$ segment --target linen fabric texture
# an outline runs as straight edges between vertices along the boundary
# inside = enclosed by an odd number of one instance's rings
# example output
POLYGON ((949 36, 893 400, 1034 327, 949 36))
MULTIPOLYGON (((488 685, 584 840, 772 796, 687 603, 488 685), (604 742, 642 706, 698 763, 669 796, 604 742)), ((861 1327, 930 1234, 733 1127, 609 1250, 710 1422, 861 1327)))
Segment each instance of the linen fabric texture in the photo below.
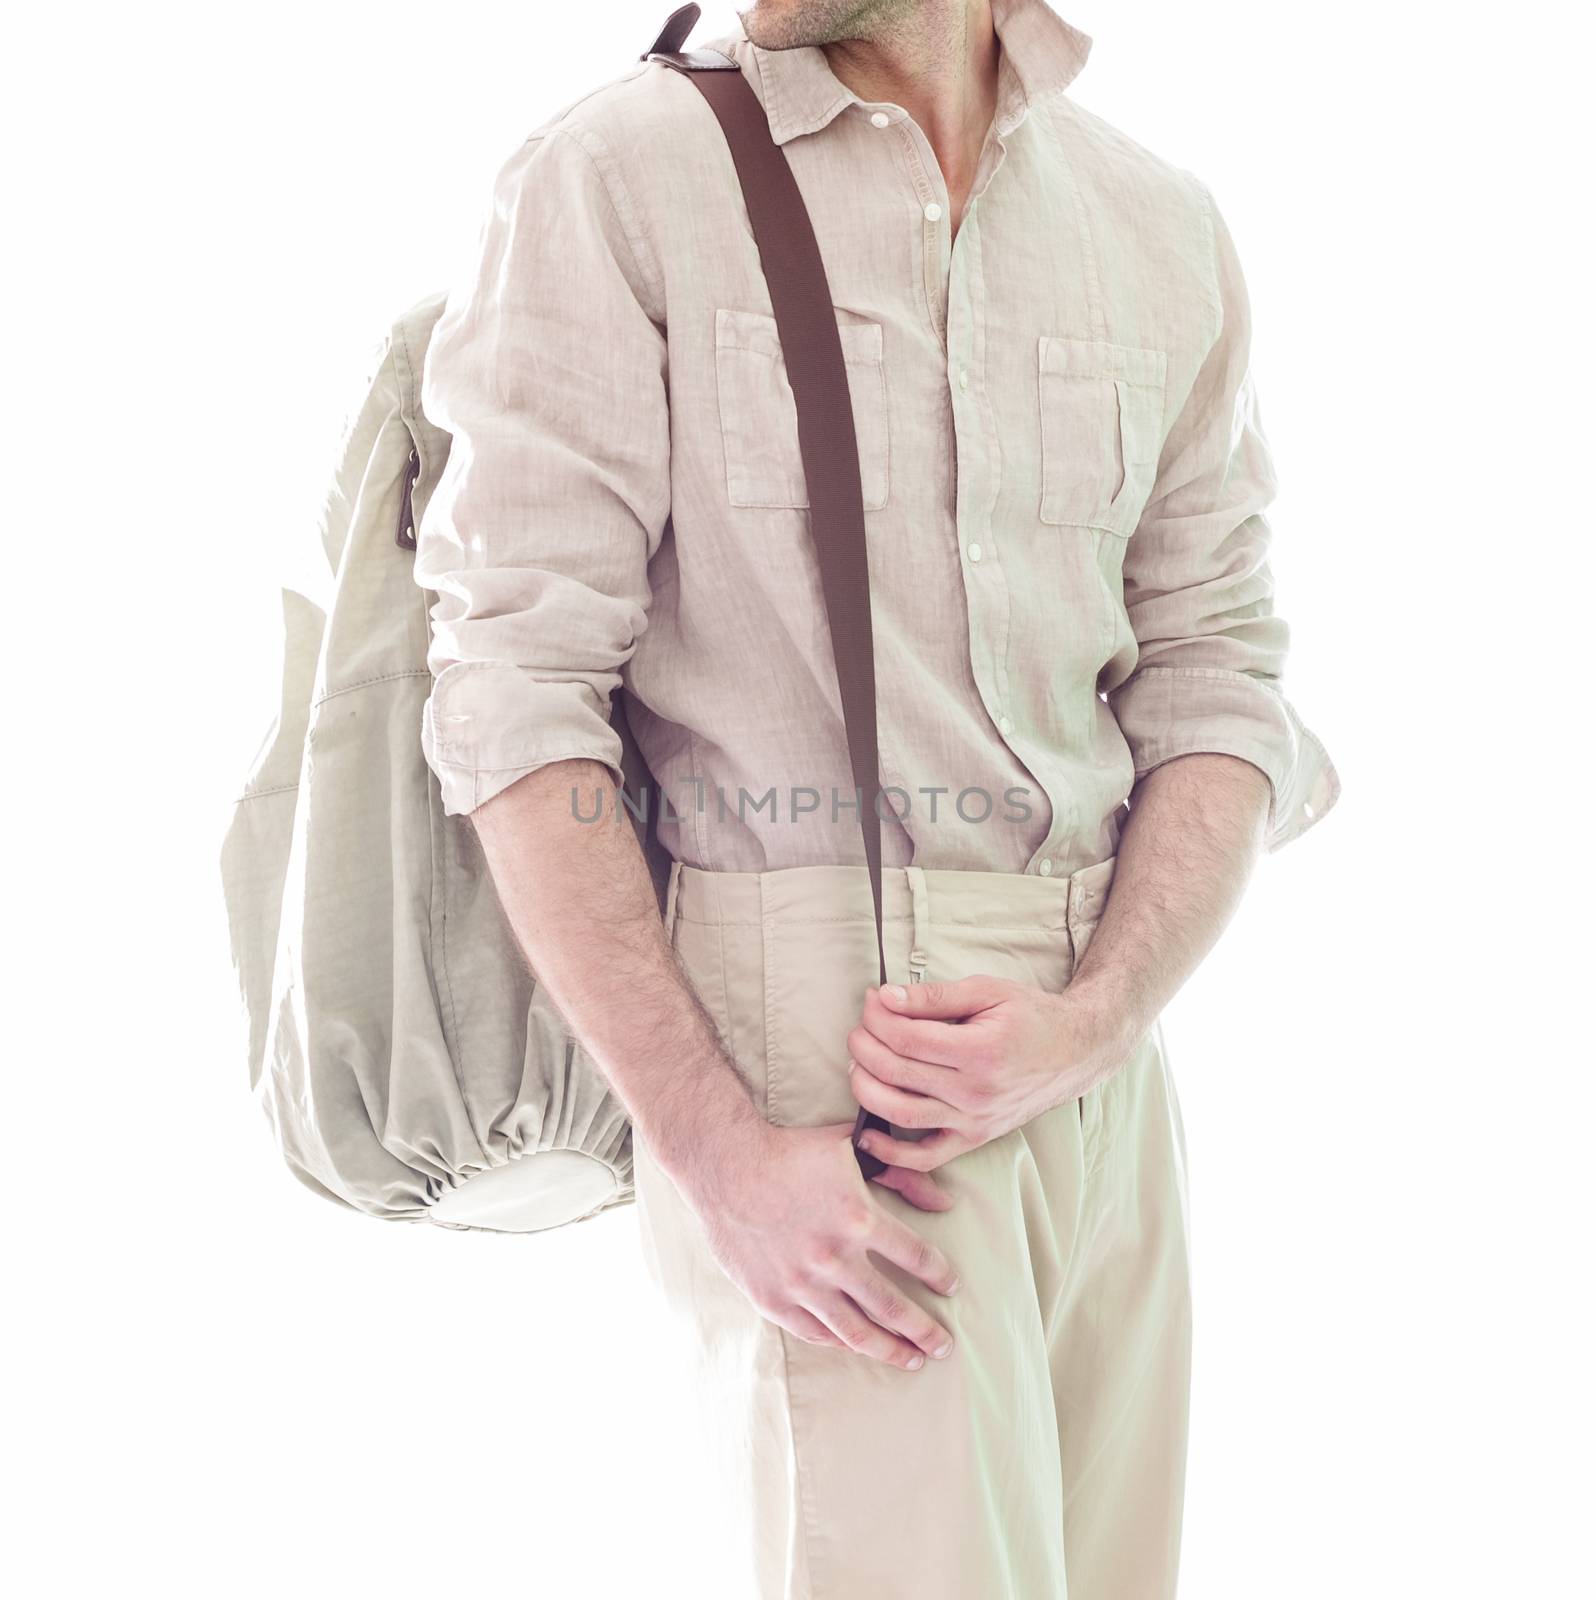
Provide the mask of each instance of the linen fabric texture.
MULTIPOLYGON (((869 542, 887 864, 1066 874, 1112 855, 1134 778, 1186 752, 1226 752, 1258 765, 1271 784, 1268 844, 1278 849, 1326 813, 1340 788, 1332 762, 1281 691, 1290 632, 1274 606, 1267 516, 1276 481, 1249 367, 1249 304, 1233 241, 1204 183, 1144 149, 1065 96, 1090 43, 1039 0, 997 0, 992 10, 1001 45, 997 109, 955 240, 932 147, 898 105, 863 101, 836 78, 818 47, 766 52, 737 33, 712 42, 736 59, 759 96, 809 209, 831 285, 854 413, 869 542)), ((450 293, 424 362, 423 406, 455 442, 419 529, 414 579, 435 594, 422 744, 451 815, 469 812, 532 770, 578 756, 620 767, 609 697, 624 682, 637 740, 670 805, 660 835, 672 857, 703 869, 748 870, 862 861, 842 716, 806 509, 794 407, 764 279, 724 137, 697 90, 662 63, 641 63, 548 119, 501 166, 473 259, 450 293)))

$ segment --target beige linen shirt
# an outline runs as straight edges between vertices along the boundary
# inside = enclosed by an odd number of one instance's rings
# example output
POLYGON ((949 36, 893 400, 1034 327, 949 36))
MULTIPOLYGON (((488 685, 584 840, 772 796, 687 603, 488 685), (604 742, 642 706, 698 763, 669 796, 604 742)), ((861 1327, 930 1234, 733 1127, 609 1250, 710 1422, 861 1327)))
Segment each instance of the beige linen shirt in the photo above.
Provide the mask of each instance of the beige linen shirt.
MULTIPOLYGON (((1274 610, 1265 511, 1276 485, 1248 366, 1249 306, 1233 243, 1207 189, 1065 97, 1091 43, 1040 0, 992 0, 1000 54, 997 106, 956 238, 945 183, 929 141, 898 104, 862 100, 835 77, 819 47, 766 52, 738 32, 711 42, 736 58, 763 105, 812 216, 836 309, 858 435, 872 586, 887 864, 1065 874, 1113 854, 1134 777, 1187 752, 1226 752, 1259 766, 1271 784, 1270 848, 1296 837, 1334 802, 1339 782, 1324 749, 1280 692, 1289 630, 1274 610)), ((692 84, 660 63, 642 63, 551 117, 501 167, 471 275, 452 290, 424 362, 423 407, 454 441, 418 534, 416 581, 435 593, 422 743, 450 814, 467 813, 527 773, 568 757, 620 765, 609 697, 624 681, 637 740, 673 807, 660 832, 671 853, 693 867, 748 871, 863 860, 827 622, 808 530, 793 401, 760 264, 720 125, 692 84)))

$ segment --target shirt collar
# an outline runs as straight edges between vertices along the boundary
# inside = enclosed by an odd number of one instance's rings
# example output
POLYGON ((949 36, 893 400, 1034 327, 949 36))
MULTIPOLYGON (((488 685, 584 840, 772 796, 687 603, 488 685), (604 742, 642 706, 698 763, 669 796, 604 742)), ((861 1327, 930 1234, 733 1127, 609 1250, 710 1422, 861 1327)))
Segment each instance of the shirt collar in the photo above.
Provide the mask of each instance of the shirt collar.
MULTIPOLYGON (((1001 45, 998 93, 993 129, 1001 138, 1014 130, 1034 106, 1063 90, 1083 68, 1092 42, 1090 37, 1064 21, 1044 0, 991 0, 993 23, 1001 45)), ((820 45, 770 50, 749 43, 761 80, 763 102, 773 137, 778 144, 826 126, 849 105, 863 103, 861 97, 835 76, 820 45)))

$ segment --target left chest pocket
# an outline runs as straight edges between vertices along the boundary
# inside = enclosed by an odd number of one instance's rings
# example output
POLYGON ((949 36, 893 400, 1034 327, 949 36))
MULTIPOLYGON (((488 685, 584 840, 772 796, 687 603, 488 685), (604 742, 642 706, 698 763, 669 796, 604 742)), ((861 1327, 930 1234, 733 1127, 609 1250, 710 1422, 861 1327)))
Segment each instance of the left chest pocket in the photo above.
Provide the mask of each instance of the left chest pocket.
POLYGON ((1133 533, 1154 485, 1161 439, 1167 356, 1163 351, 1046 335, 1039 337, 1038 361, 1042 478, 1040 518, 1046 524, 1092 527, 1126 538, 1133 533))
MULTIPOLYGON (((715 326, 718 403, 725 458, 727 492, 732 505, 742 507, 805 508, 809 504, 799 447, 796 408, 773 315, 718 307, 715 326)), ((882 324, 866 320, 844 321, 839 313, 838 326, 858 446, 864 509, 877 511, 886 505, 889 491, 888 426, 882 324)))

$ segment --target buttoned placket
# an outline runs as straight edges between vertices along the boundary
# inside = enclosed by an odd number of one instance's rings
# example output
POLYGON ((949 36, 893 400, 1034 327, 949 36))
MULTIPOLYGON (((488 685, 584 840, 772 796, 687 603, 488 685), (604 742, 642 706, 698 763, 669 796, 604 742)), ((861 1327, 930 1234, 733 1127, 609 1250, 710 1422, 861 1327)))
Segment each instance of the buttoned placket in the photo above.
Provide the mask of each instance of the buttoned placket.
MULTIPOLYGON (((928 301, 947 364, 954 429, 955 522, 966 594, 972 668, 984 702, 1002 738, 1023 762, 1025 753, 1015 744, 1016 725, 1006 709, 1013 703, 1007 661, 1011 603, 1006 571, 992 514, 999 487, 996 422, 983 386, 985 321, 979 313, 983 281, 978 201, 1004 162, 1007 140, 1025 119, 1026 110, 1011 99, 1000 105, 983 147, 956 239, 952 236, 949 200, 941 167, 921 128, 899 107, 870 109, 869 122, 879 131, 898 126, 913 158, 909 165, 921 214, 923 263, 928 301)), ((1030 861, 1030 869, 1045 877, 1054 871, 1053 853, 1070 818, 1058 795, 1045 791, 1050 808, 1049 834, 1030 861)))

